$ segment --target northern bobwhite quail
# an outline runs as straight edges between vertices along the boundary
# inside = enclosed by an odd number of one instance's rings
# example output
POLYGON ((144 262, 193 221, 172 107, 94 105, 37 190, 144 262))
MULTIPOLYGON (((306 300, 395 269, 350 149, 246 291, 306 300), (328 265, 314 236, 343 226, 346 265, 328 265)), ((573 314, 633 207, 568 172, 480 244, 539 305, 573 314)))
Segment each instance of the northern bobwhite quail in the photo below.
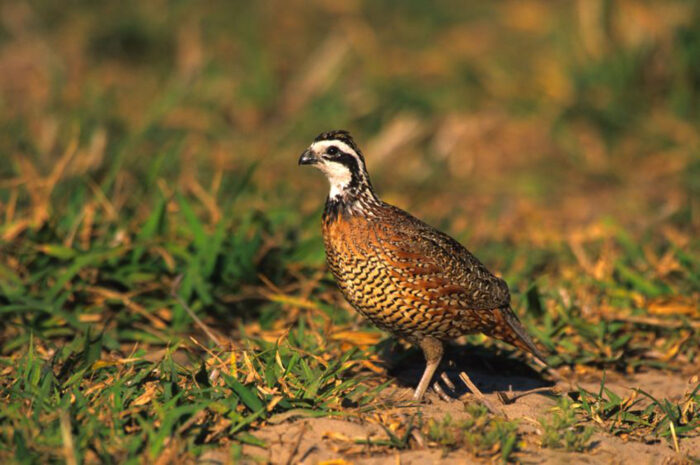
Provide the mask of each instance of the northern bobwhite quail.
POLYGON ((480 332, 509 343, 542 359, 541 354, 510 307, 510 294, 506 283, 492 274, 464 247, 455 240, 398 208, 381 201, 373 190, 361 151, 347 131, 337 130, 321 133, 299 158, 299 165, 311 165, 321 170, 330 181, 330 191, 322 217, 323 236, 328 265, 344 296, 354 308, 378 327, 421 347, 426 359, 426 368, 414 394, 414 399, 421 400, 443 356, 443 342, 463 334, 480 332))

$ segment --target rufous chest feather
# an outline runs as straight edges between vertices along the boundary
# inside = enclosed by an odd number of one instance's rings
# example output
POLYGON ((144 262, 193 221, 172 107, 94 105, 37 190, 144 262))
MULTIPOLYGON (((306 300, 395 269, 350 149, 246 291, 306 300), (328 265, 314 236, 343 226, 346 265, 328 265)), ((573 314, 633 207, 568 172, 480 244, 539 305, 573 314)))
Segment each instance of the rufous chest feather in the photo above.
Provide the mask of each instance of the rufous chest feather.
POLYGON ((371 242, 374 238, 374 234, 372 226, 368 220, 362 217, 349 215, 339 215, 333 218, 328 218, 324 220, 323 227, 323 234, 324 242, 329 261, 330 262, 335 258, 345 262, 352 259, 362 259, 372 252, 372 246, 371 242))

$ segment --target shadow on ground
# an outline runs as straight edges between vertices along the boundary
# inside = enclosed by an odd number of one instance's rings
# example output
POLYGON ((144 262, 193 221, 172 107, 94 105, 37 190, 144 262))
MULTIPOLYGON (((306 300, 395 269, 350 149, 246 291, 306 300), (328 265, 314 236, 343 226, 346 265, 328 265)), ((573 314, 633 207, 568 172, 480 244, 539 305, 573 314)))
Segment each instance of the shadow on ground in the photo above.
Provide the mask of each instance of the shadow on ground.
MULTIPOLYGON (((534 369, 526 362, 515 358, 501 351, 480 346, 450 344, 445 347, 445 355, 433 381, 438 380, 441 372, 445 372, 455 387, 455 391, 444 390, 457 398, 470 391, 459 378, 460 372, 466 372, 477 387, 485 394, 501 391, 525 391, 537 388, 555 386, 553 382, 534 369)), ((412 348, 407 350, 390 341, 380 345, 380 354, 387 366, 389 375, 395 378, 398 384, 406 387, 415 388, 421 377, 426 364, 421 349, 412 348)))

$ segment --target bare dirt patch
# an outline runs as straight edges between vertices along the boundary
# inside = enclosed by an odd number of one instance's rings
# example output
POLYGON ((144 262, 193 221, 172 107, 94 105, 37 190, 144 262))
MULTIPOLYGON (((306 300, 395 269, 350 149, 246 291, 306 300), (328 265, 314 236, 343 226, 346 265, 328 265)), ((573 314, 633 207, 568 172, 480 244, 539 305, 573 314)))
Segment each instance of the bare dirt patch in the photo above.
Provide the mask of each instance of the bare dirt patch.
MULTIPOLYGON (((388 387, 377 401, 386 403, 386 409, 366 414, 349 415, 345 418, 309 418, 291 417, 287 421, 262 427, 255 435, 267 442, 267 448, 244 446, 244 453, 252 463, 256 461, 273 464, 317 464, 326 463, 381 464, 385 463, 418 464, 437 463, 446 465, 457 464, 498 462, 498 457, 479 457, 465 450, 450 450, 430 441, 420 434, 420 438, 412 437, 404 450, 376 444, 388 436, 378 419, 394 418, 398 421, 420 417, 420 421, 441 420, 448 414, 455 422, 466 418, 465 406, 478 401, 468 393, 450 402, 443 400, 434 392, 430 392, 424 404, 418 405, 407 402, 413 390, 408 386, 388 387)), ((506 418, 519 420, 518 432, 521 438, 511 459, 524 464, 551 464, 570 463, 593 464, 660 464, 689 463, 687 458, 700 455, 700 436, 684 438, 679 443, 680 455, 670 442, 657 439, 637 440, 621 435, 617 436, 597 430, 584 452, 574 452, 541 447, 542 426, 537 420, 547 415, 557 403, 555 396, 541 393, 526 394, 532 388, 549 384, 556 391, 563 393, 574 392, 572 387, 581 387, 591 392, 599 390, 603 373, 588 373, 577 376, 573 386, 563 383, 550 384, 539 377, 520 373, 510 377, 506 372, 496 373, 472 367, 470 376, 490 401, 501 409, 506 418), (517 399, 512 403, 507 405, 499 401, 497 391, 503 389, 505 383, 511 390, 508 395, 517 399)), ((652 371, 625 376, 618 373, 606 373, 606 387, 621 397, 628 395, 635 388, 640 388, 655 397, 679 401, 692 386, 690 380, 693 372, 698 373, 697 366, 681 372, 652 371)), ((450 377, 454 379, 455 371, 450 369, 450 377)))

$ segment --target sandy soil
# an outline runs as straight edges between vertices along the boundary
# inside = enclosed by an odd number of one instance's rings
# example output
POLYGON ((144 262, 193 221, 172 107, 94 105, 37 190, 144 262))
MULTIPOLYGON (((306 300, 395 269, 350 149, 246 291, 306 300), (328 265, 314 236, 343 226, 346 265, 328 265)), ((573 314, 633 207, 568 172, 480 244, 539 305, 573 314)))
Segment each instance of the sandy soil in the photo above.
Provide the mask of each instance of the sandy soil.
MULTIPOLYGON (((390 372, 396 381, 395 386, 386 389, 379 401, 387 402, 387 407, 365 416, 352 416, 344 419, 287 417, 276 424, 269 424, 254 434, 268 443, 267 449, 247 445, 243 451, 256 459, 254 463, 287 464, 404 464, 454 464, 489 463, 490 458, 478 458, 463 450, 447 452, 436 446, 399 451, 383 447, 354 444, 352 438, 387 437, 375 416, 381 414, 384 424, 405 421, 417 412, 421 412, 424 420, 431 418, 442 419, 448 412, 455 421, 465 417, 464 402, 478 402, 469 392, 458 392, 462 400, 444 401, 432 390, 423 404, 416 406, 408 401, 422 366, 416 358, 402 361, 398 368, 390 372)), ((680 443, 681 454, 677 454, 666 441, 648 443, 596 432, 586 453, 573 453, 541 448, 539 439, 541 430, 536 418, 543 416, 557 402, 544 392, 526 395, 507 405, 500 402, 496 392, 512 390, 511 397, 537 387, 552 386, 564 393, 570 391, 572 386, 580 386, 591 391, 598 391, 601 379, 601 372, 577 374, 570 383, 559 382, 555 385, 547 381, 524 363, 491 355, 483 358, 459 361, 457 365, 466 371, 492 404, 500 408, 509 419, 521 418, 520 427, 524 440, 515 456, 522 464, 626 464, 645 465, 690 463, 682 459, 682 455, 700 457, 700 436, 683 439, 680 443)), ((699 372, 698 367, 689 367, 683 371, 670 372, 652 371, 626 376, 616 373, 606 374, 606 386, 618 395, 628 395, 632 388, 639 387, 656 397, 679 400, 690 386, 689 379, 699 372)), ((450 378, 456 381, 458 370, 447 368, 450 378)))

